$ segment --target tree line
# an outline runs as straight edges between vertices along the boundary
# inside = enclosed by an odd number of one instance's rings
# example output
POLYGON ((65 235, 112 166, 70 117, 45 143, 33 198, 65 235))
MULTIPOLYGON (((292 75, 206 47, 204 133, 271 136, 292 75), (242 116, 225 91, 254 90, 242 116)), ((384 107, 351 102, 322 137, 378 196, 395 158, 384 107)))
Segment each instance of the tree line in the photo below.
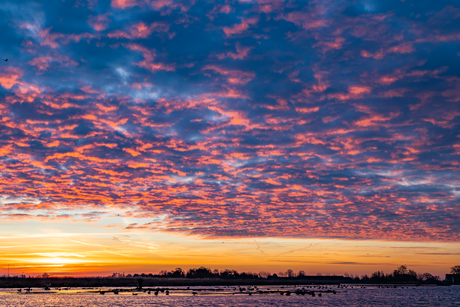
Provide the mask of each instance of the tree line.
MULTIPOLYGON (((316 277, 315 276, 309 276, 302 270, 297 273, 290 269, 285 272, 281 272, 272 274, 268 272, 250 273, 244 272, 240 273, 232 269, 226 269, 220 271, 216 269, 212 270, 203 266, 198 268, 193 268, 186 271, 180 268, 169 271, 161 271, 157 274, 148 273, 134 274, 114 273, 108 278, 140 278, 138 277, 153 278, 189 278, 193 279, 206 278, 231 279, 274 279, 279 278, 300 279, 316 277)), ((430 273, 418 273, 410 269, 405 265, 401 265, 392 272, 387 274, 382 271, 376 271, 370 275, 363 275, 363 276, 344 274, 344 277, 350 280, 358 282, 424 282, 439 282, 441 278, 430 273)), ((44 279, 53 278, 76 278, 69 276, 62 276, 45 273, 38 276, 29 276, 29 278, 40 278, 44 279)), ((450 273, 460 275, 460 265, 451 267, 450 273)), ((25 275, 16 276, 11 274, 11 278, 26 278, 25 275)), ((325 276, 343 278, 343 276, 329 275, 325 276)), ((88 278, 107 278, 102 276, 98 277, 85 277, 88 278)), ((317 277, 324 276, 318 272, 317 277)), ((5 275, 0 277, 6 278, 8 276, 5 275)))
POLYGON ((171 271, 167 271, 165 270, 156 275, 150 274, 135 274, 131 276, 131 274, 126 275, 126 277, 157 277, 180 278, 210 278, 233 279, 257 279, 261 276, 257 273, 248 273, 244 272, 240 273, 235 270, 227 269, 220 271, 216 269, 212 270, 203 266, 198 268, 193 268, 186 271, 180 268, 177 268, 171 271))
MULTIPOLYGON (((265 279, 284 278, 302 279, 312 277, 306 275, 305 271, 300 271, 297 273, 290 269, 285 272, 280 272, 277 274, 271 274, 267 272, 253 273, 239 272, 232 269, 226 269, 220 271, 216 269, 212 270, 203 266, 198 268, 193 268, 186 271, 180 268, 169 271, 166 270, 162 271, 158 274, 129 274, 125 277, 153 277, 176 278, 209 278, 232 279, 257 279, 261 278, 265 279)), ((387 274, 382 271, 377 271, 368 276, 367 274, 362 276, 351 276, 345 273, 345 277, 357 282, 420 282, 435 283, 441 281, 441 278, 430 273, 418 273, 404 265, 401 265, 392 272, 387 274)), ((451 274, 460 274, 460 265, 451 267, 451 274)), ((322 276, 319 272, 316 276, 322 276)))
POLYGON ((419 274, 413 270, 408 269, 406 265, 402 265, 392 272, 393 273, 386 274, 382 271, 376 271, 369 277, 365 274, 361 279, 361 281, 384 282, 417 282, 415 281, 434 283, 441 281, 441 279, 439 276, 435 276, 430 273, 423 273, 419 274))

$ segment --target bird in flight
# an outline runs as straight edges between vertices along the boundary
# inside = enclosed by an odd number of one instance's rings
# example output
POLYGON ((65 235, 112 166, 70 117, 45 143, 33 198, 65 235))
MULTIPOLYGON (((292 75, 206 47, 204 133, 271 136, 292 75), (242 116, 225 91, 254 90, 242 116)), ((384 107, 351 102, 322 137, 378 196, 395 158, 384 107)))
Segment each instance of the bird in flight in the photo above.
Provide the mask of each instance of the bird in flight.
POLYGON ((6 62, 9 60, 7 59, 3 60, 6 62))

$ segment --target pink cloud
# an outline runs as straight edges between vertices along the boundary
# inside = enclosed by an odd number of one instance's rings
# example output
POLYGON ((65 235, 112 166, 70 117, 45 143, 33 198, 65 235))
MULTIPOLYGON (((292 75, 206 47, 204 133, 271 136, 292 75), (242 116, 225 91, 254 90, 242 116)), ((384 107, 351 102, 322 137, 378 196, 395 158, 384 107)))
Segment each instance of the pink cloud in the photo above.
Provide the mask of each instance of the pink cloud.
POLYGON ((254 79, 255 75, 254 73, 250 72, 245 72, 238 70, 226 70, 220 67, 213 65, 208 65, 202 68, 202 70, 212 70, 222 75, 228 76, 227 77, 227 81, 232 84, 245 84, 254 79))
POLYGON ((371 89, 370 87, 366 86, 350 86, 348 90, 349 92, 350 93, 355 95, 364 94, 370 93, 371 89))
POLYGON ((240 24, 236 24, 231 27, 224 27, 223 30, 227 37, 232 35, 241 33, 249 29, 250 25, 253 25, 257 23, 259 19, 255 18, 249 18, 247 19, 243 19, 241 23, 240 24))
POLYGON ((140 1, 134 0, 112 0, 111 5, 115 8, 124 9, 128 7, 132 7, 138 5, 138 2, 140 1))
MULTIPOLYGON (((114 31, 108 34, 108 37, 113 38, 124 38, 131 39, 142 38, 146 38, 150 36, 154 32, 168 32, 170 25, 160 22, 155 22, 148 25, 143 22, 138 23, 134 24, 129 28, 128 32, 123 31, 119 30, 114 31)), ((174 33, 170 33, 170 38, 174 37, 174 33)))
POLYGON ((159 70, 174 71, 175 69, 174 65, 158 62, 154 62, 155 55, 154 51, 151 51, 144 47, 140 45, 134 44, 124 44, 125 47, 131 50, 139 51, 144 56, 144 60, 140 62, 136 63, 133 63, 133 64, 147 69, 153 72, 159 70))
POLYGON ((244 47, 238 42, 237 42, 235 47, 236 49, 236 53, 232 52, 228 52, 225 54, 220 54, 216 56, 220 59, 223 59, 228 57, 234 59, 234 60, 238 59, 241 60, 245 58, 248 54, 251 49, 253 49, 253 47, 244 47))
POLYGON ((155 10, 159 10, 164 7, 174 7, 174 1, 172 0, 112 0, 111 4, 113 8, 123 9, 132 7, 137 6, 141 6, 145 5, 150 7, 155 10))
POLYGON ((106 30, 109 24, 109 20, 108 19, 107 14, 103 14, 105 15, 90 16, 88 20, 88 22, 93 29, 97 31, 102 31, 106 30))
POLYGON ((365 50, 361 50, 361 56, 366 57, 371 57, 375 59, 383 59, 387 54, 394 53, 398 53, 403 54, 412 53, 414 50, 412 42, 404 42, 404 43, 384 49, 379 50, 374 53, 369 52, 365 50))
POLYGON ((48 56, 43 56, 35 58, 33 60, 28 63, 33 66, 34 66, 39 70, 47 70, 48 66, 49 68, 49 63, 53 60, 52 57, 48 56))
POLYGON ((47 70, 51 62, 57 62, 66 67, 67 66, 71 65, 72 66, 76 66, 79 64, 78 63, 72 60, 67 56, 62 55, 58 54, 57 56, 56 54, 52 56, 43 56, 32 59, 34 60, 27 62, 31 65, 36 67, 38 71, 43 71, 47 70))
POLYGON ((311 13, 300 12, 296 11, 298 12, 292 12, 285 15, 282 15, 281 18, 300 26, 306 30, 308 30, 327 26, 327 22, 325 19, 321 19, 319 18, 315 15, 311 13))

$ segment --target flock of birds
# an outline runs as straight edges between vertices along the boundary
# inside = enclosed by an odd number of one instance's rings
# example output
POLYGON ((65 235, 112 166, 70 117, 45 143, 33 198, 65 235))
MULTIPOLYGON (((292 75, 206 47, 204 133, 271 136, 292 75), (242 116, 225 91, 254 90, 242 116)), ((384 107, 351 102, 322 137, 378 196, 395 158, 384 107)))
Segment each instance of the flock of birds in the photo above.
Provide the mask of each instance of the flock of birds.
MULTIPOLYGON (((130 293, 135 296, 142 293, 149 294, 153 293, 157 297, 160 292, 168 296, 170 292, 178 291, 178 293, 182 293, 190 291, 193 296, 198 295, 201 290, 203 295, 209 295, 211 291, 217 294, 225 294, 230 295, 241 294, 245 294, 250 296, 254 294, 277 294, 287 296, 291 296, 291 294, 302 295, 310 295, 313 297, 317 296, 320 297, 326 293, 335 294, 342 292, 347 292, 348 289, 369 289, 376 288, 380 289, 385 288, 412 288, 408 285, 347 285, 340 284, 336 285, 305 285, 283 286, 266 287, 259 288, 256 286, 249 286, 245 287, 239 286, 230 286, 200 287, 191 289, 190 286, 186 288, 156 288, 144 289, 140 288, 99 289, 91 287, 81 288, 83 290, 87 290, 98 289, 89 292, 97 293, 104 295, 107 293, 112 293, 116 295, 123 292, 127 294, 130 293)), ((30 287, 24 289, 26 293, 40 293, 38 292, 32 292, 30 287)), ((70 287, 63 288, 57 287, 56 290, 70 290, 70 287)), ((47 285, 43 290, 52 290, 47 285)), ((22 289, 17 289, 18 293, 22 293, 22 289)))

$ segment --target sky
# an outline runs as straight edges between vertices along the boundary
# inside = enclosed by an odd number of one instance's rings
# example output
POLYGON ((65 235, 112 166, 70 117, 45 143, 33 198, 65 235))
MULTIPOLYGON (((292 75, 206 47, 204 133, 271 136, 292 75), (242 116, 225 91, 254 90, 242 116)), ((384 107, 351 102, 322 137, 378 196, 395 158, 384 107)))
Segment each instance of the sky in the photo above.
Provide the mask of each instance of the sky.
POLYGON ((105 275, 120 271, 136 273, 204 266, 221 269, 230 268, 254 272, 267 271, 305 270, 307 274, 369 274, 378 269, 390 272, 402 263, 419 272, 426 271, 443 276, 459 260, 460 244, 460 1, 434 1, 372 0, 343 1, 241 0, 237 1, 115 0, 56 0, 50 1, 4 0, 0 8, 1 45, 0 52, 0 273, 29 274, 105 275))

